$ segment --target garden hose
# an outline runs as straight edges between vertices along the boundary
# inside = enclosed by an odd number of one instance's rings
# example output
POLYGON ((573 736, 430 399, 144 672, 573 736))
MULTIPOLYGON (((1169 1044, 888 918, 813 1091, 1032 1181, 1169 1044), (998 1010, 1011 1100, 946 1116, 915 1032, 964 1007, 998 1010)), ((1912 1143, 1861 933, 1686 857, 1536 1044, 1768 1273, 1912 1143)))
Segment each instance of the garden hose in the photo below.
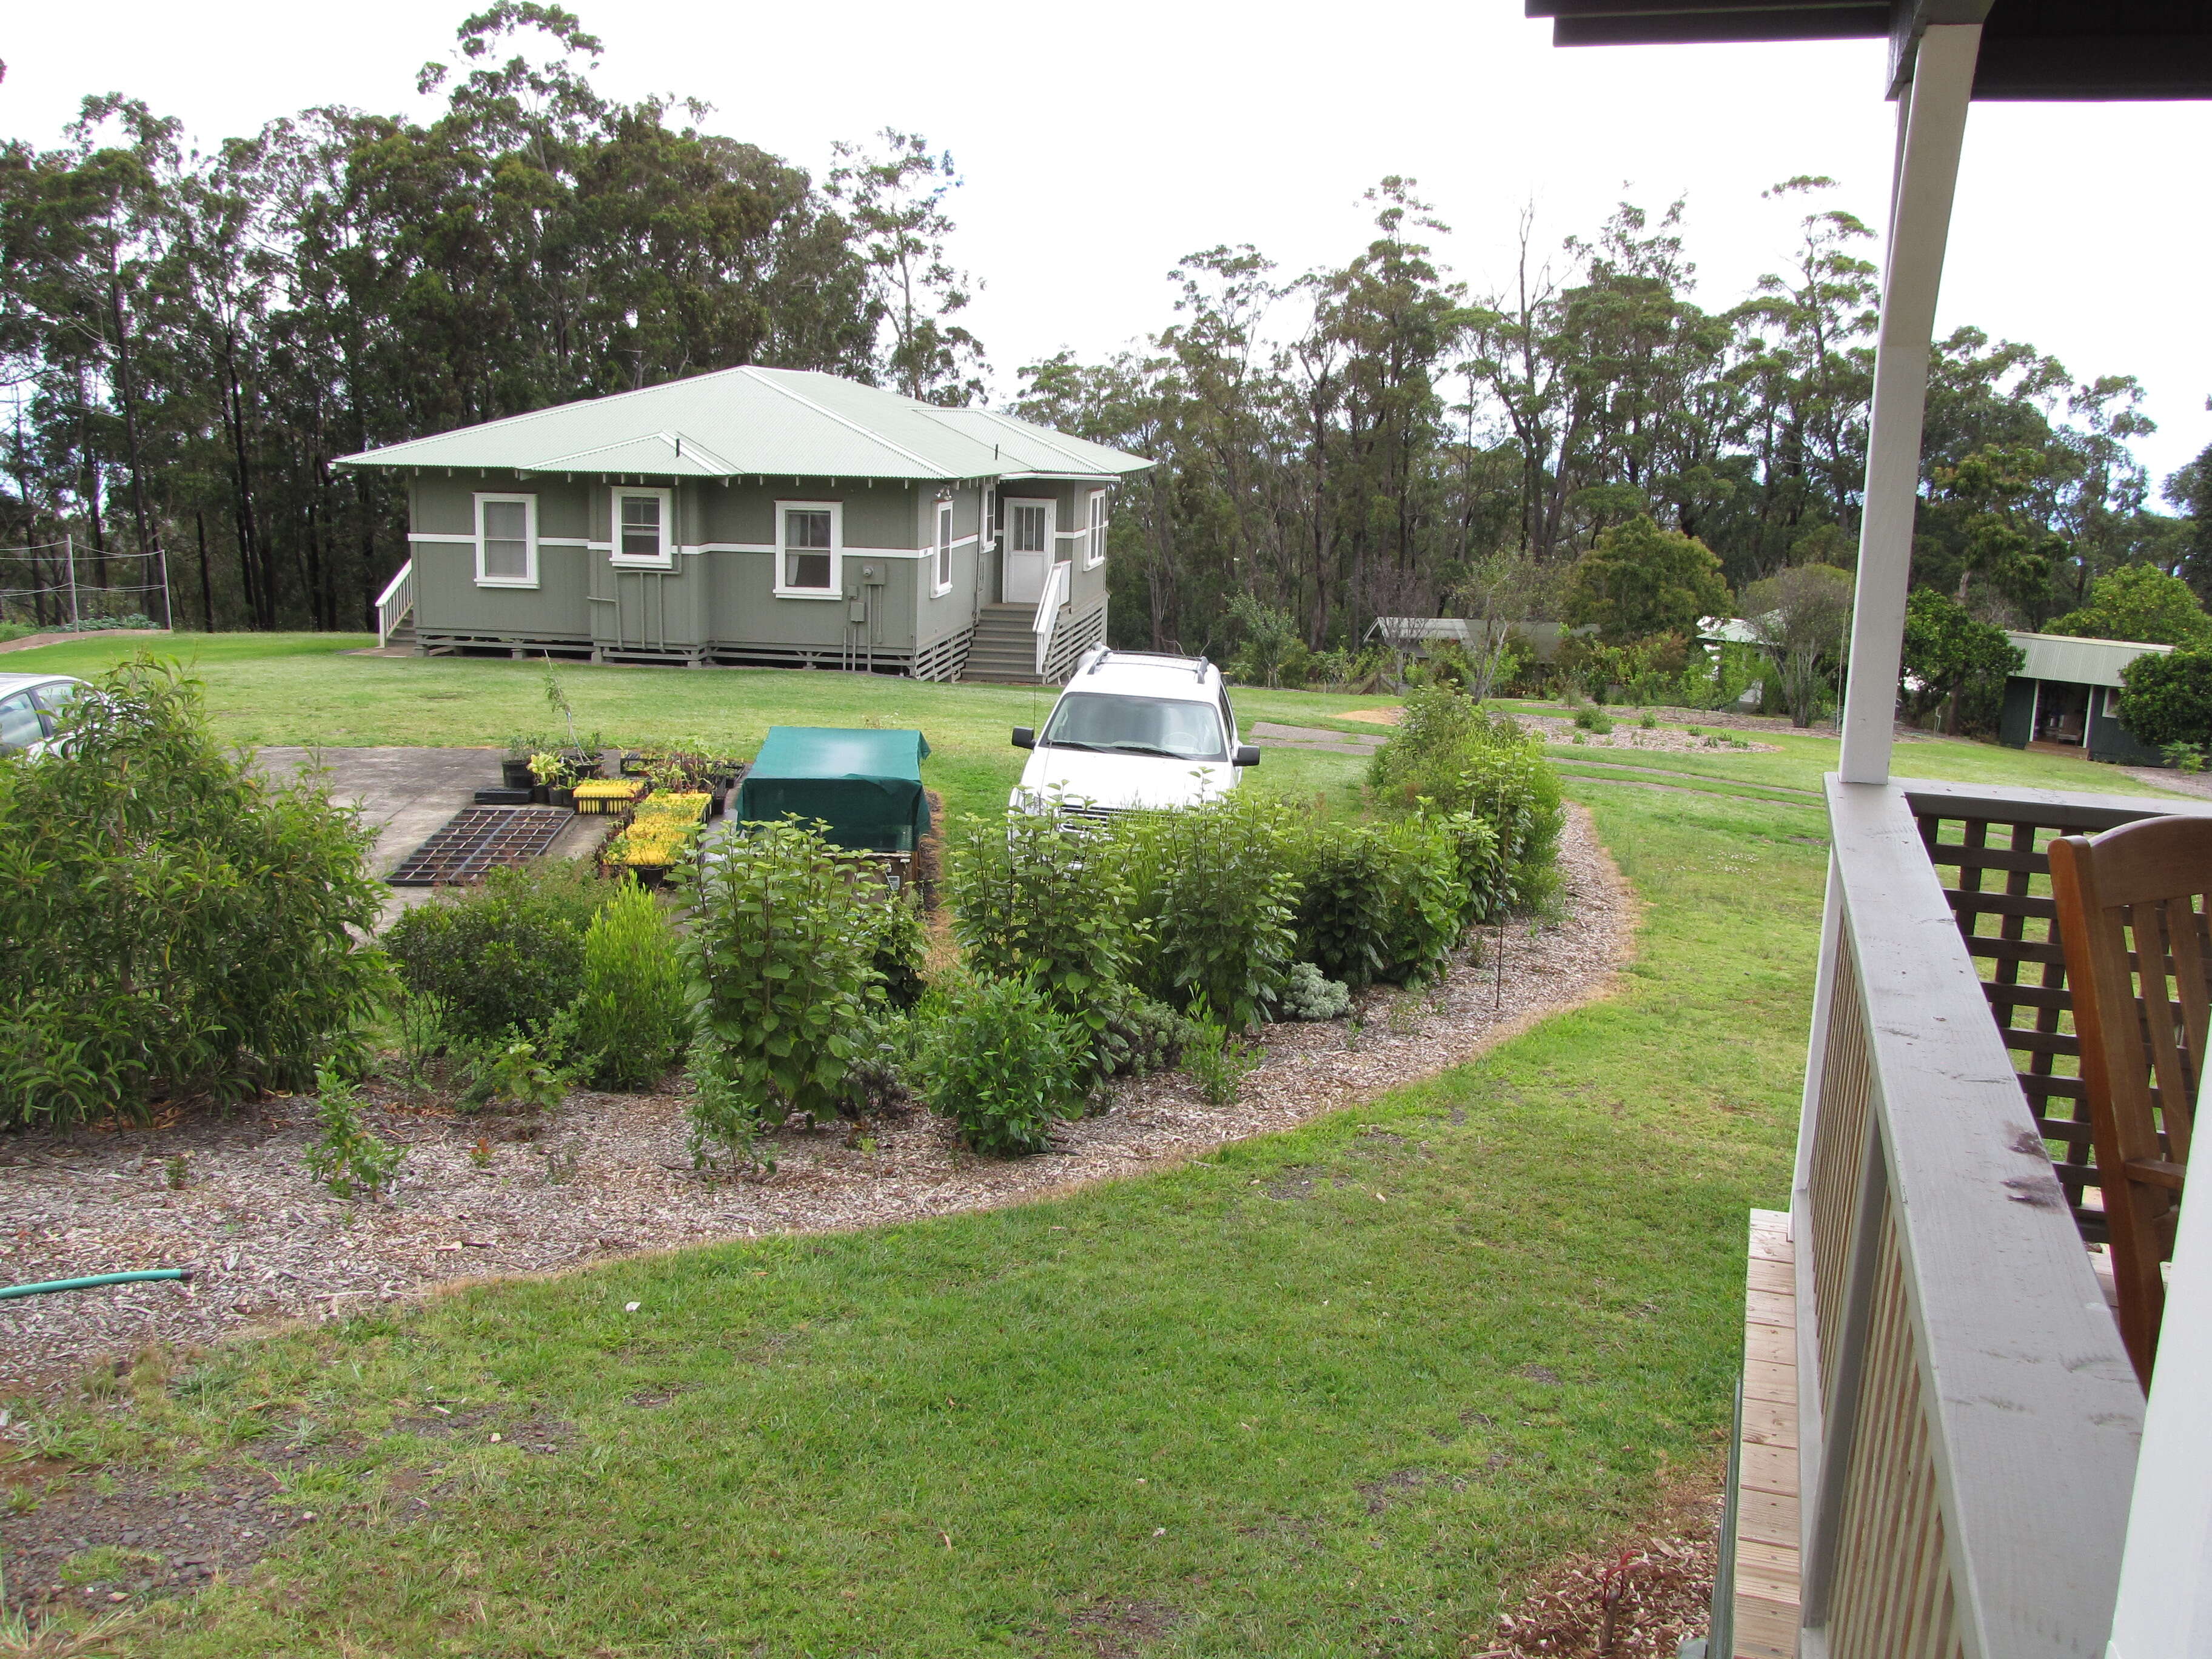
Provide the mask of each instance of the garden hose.
POLYGON ((118 1273, 0 1287, 0 1299, 151 1280, 191 1280, 194 1270, 185 1267, 118 1273))

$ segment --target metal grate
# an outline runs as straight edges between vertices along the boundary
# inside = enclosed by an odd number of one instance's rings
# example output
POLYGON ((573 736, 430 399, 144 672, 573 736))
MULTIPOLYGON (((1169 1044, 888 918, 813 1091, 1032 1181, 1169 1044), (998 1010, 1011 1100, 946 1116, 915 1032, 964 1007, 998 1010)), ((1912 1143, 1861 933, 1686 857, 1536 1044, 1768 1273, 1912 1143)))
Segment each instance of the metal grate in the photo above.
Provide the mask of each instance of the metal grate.
POLYGON ((393 886, 430 886, 480 882, 491 867, 520 864, 545 854, 574 816, 565 809, 527 807, 472 807, 458 813, 403 862, 388 879, 393 886))

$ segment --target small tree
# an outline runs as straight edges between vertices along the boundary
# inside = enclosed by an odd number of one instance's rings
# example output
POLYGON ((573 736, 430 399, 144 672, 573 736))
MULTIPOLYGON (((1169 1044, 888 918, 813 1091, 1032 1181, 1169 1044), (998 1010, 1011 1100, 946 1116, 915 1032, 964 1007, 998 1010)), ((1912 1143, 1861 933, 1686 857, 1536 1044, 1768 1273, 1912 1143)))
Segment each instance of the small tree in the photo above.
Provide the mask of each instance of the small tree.
POLYGON ((1901 693, 1916 719, 1948 700, 1947 730, 1957 730, 1966 708, 1991 706, 2002 693, 2004 680, 2024 665, 2024 655, 1996 625, 1975 620, 1960 603, 1936 589, 1917 588, 1909 596, 1903 641, 1901 693))
POLYGON ((1453 595, 1470 623, 1468 649, 1468 693, 1478 702, 1489 697, 1498 683, 1511 674, 1515 654, 1511 639, 1515 630, 1543 613, 1553 584, 1548 572, 1535 558, 1515 550, 1501 550, 1476 559, 1453 595))
POLYGON ((2212 649, 2193 649, 2142 655, 2122 670, 2118 714, 2123 726, 2140 741, 2160 749, 2174 744, 2202 746, 2212 741, 2212 649))
POLYGON ((1741 602, 1747 624, 1774 663, 1795 726, 1810 726, 1820 689, 1844 659, 1853 603, 1853 580, 1847 573, 1830 566, 1815 564, 1790 568, 1746 589, 1741 602))
POLYGON ((1595 624, 1607 643, 1620 643, 1662 633, 1693 635, 1702 617, 1728 614, 1732 600, 1717 556, 1701 542, 1678 532, 1662 530, 1649 516, 1639 516, 1605 532, 1573 568, 1568 579, 1562 613, 1570 624, 1595 624))
POLYGON ((1282 665, 1291 657, 1300 643, 1297 628, 1286 611, 1264 605, 1249 595, 1240 593, 1232 598, 1229 610, 1232 626, 1243 642, 1237 664, 1248 678, 1259 679, 1270 690, 1278 687, 1282 665))

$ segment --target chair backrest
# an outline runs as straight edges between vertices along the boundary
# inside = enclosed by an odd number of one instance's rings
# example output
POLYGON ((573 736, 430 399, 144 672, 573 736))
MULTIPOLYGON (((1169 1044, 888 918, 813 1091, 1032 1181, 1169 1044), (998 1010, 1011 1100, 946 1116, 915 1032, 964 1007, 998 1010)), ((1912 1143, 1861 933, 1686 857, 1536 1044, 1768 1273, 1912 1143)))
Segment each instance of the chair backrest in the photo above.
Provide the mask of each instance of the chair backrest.
POLYGON ((2204 1062, 2209 1015, 2212 1015, 2212 933, 2208 933, 2207 905, 2212 903, 2212 819, 2176 817, 2142 820, 2089 837, 2058 837, 2050 846, 2051 878, 2069 981, 2118 1297, 2122 1335, 2140 1379, 2148 1388, 2165 1300, 2161 1263, 2171 1258, 2190 1149, 2192 1108, 2204 1062))

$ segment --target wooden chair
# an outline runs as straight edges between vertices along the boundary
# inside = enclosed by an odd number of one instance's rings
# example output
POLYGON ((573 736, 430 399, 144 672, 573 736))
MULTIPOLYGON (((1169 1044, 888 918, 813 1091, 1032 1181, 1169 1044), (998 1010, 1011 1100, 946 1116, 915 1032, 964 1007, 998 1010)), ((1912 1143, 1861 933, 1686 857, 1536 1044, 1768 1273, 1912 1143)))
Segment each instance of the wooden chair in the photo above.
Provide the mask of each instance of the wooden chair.
POLYGON ((2165 1298, 2161 1264, 2171 1258, 2188 1161, 2194 1105, 2205 1059, 2212 948, 2205 909, 2212 904, 2212 819, 2173 817, 2140 820, 2092 836, 2061 836, 2049 845, 2051 876, 2073 1006, 2124 1340, 2142 1384, 2150 1384, 2165 1298))

